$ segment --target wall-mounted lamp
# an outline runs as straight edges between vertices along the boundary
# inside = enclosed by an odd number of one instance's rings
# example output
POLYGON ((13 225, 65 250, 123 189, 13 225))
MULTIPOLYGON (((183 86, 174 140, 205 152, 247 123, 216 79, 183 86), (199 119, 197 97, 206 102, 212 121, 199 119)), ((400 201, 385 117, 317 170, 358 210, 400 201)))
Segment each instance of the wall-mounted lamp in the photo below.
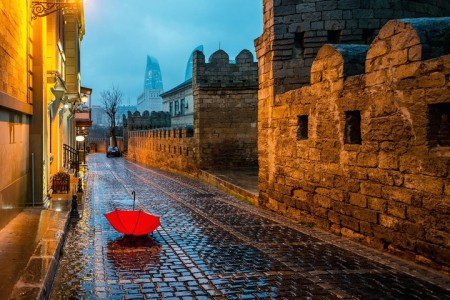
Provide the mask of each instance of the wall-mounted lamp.
POLYGON ((43 17, 62 9, 74 10, 78 10, 80 5, 80 2, 76 0, 75 1, 67 2, 63 1, 65 0, 56 0, 58 1, 48 2, 43 2, 33 1, 31 4, 32 20, 34 20, 38 18, 39 17, 43 17))
POLYGON ((79 142, 83 142, 85 139, 86 138, 82 135, 78 135, 77 137, 76 135, 76 141, 79 142))
POLYGON ((57 100, 61 101, 63 98, 66 92, 66 90, 64 86, 57 80, 55 86, 50 88, 50 89, 54 96, 56 100, 57 100))
POLYGON ((84 104, 88 102, 88 96, 84 94, 81 96, 81 102, 84 104))

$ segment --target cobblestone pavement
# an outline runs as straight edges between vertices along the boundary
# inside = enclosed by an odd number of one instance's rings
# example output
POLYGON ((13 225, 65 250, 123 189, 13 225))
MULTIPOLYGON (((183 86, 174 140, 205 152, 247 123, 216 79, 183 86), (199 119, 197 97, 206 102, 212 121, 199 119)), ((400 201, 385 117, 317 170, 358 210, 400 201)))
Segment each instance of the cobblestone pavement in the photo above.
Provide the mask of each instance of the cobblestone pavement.
POLYGON ((144 168, 121 158, 106 158, 102 155, 90 155, 87 198, 82 218, 70 227, 50 299, 303 299, 450 299, 450 286, 449 279, 378 252, 312 228, 298 224, 241 202, 212 187, 191 179, 158 170, 144 168), (134 239, 122 236, 111 227, 103 214, 115 208, 132 209, 132 190, 136 191, 137 207, 161 217, 161 227, 151 235, 134 239))

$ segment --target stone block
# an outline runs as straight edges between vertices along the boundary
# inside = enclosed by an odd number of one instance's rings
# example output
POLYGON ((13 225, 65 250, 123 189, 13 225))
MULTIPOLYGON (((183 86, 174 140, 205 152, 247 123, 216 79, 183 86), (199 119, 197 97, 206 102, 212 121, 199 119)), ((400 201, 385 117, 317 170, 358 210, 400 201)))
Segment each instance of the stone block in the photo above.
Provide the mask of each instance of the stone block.
POLYGON ((365 208, 366 206, 367 208, 367 197, 364 195, 357 193, 350 193, 350 197, 349 202, 350 204, 365 208))
POLYGON ((374 183, 366 182, 362 182, 360 186, 361 190, 361 194, 371 196, 377 197, 381 197, 382 195, 382 186, 383 185, 374 183))
POLYGON ((314 203, 321 207, 327 208, 331 208, 331 204, 332 202, 331 198, 327 197, 328 196, 320 195, 316 194, 315 196, 314 194, 314 203))
POLYGON ((412 199, 413 199, 411 191, 403 188, 395 187, 384 186, 382 189, 382 197, 385 199, 404 203, 410 205, 412 204, 412 199))
POLYGON ((342 215, 341 216, 341 226, 354 230, 354 231, 359 232, 359 221, 354 218, 348 216, 342 215))
POLYGON ((422 45, 419 45, 421 44, 410 47, 408 50, 408 60, 411 62, 420 61, 422 58, 422 45))
POLYGON ((428 194, 423 196, 422 201, 422 207, 425 209, 433 211, 433 213, 436 213, 445 215, 449 213, 450 211, 450 197, 448 196, 444 196, 428 195, 428 194))
POLYGON ((386 70, 382 69, 380 70, 374 71, 366 74, 366 86, 368 86, 368 87, 384 83, 386 80, 386 70))
POLYGON ((426 233, 425 237, 427 241, 433 244, 440 245, 444 247, 449 248, 450 246, 450 234, 447 232, 442 231, 433 229, 428 229, 426 233))
POLYGON ((417 241, 416 249, 417 253, 426 257, 431 257, 436 262, 440 264, 448 265, 449 264, 448 259, 450 256, 450 250, 449 248, 445 248, 441 246, 425 242, 426 241, 417 241))
POLYGON ((398 165, 398 156, 395 154, 390 153, 386 152, 380 152, 378 156, 378 162, 379 162, 378 166, 382 169, 388 169, 397 170, 399 166, 398 165))
POLYGON ((352 207, 351 210, 351 216, 359 220, 375 224, 379 223, 378 222, 378 213, 375 211, 366 208, 352 207))
POLYGON ((360 152, 362 153, 358 153, 357 158, 357 165, 365 167, 376 167, 378 164, 378 159, 376 154, 368 153, 364 153, 360 152))
POLYGON ((420 70, 421 62, 415 62, 413 63, 412 63, 401 65, 395 68, 393 73, 395 78, 400 79, 408 78, 417 76, 420 70))
POLYGON ((343 227, 345 228, 341 228, 341 232, 342 236, 344 236, 353 239, 359 240, 363 240, 365 237, 364 235, 356 232, 350 229, 343 227))
POLYGON ((433 194, 442 194, 443 190, 443 180, 439 178, 427 176, 409 174, 405 174, 405 179, 404 186, 407 188, 433 194))
POLYGON ((387 202, 385 199, 370 197, 367 200, 368 204, 368 208, 379 212, 386 212, 387 210, 387 202))
POLYGON ((405 204, 392 201, 388 201, 388 208, 387 210, 388 214, 402 219, 406 219, 406 206, 405 204))
POLYGON ((419 87, 424 88, 437 87, 441 87, 445 86, 446 80, 446 78, 444 74, 437 72, 435 72, 427 76, 420 77, 419 80, 419 87))
MULTIPOLYGON (((366 57, 367 60, 373 59, 374 57, 378 57, 384 55, 388 52, 388 49, 387 44, 385 40, 378 40, 371 44, 371 45, 366 57)), ((373 69, 369 71, 373 71, 375 69, 373 69)))
POLYGON ((372 223, 367 222, 363 221, 360 221, 360 232, 365 235, 367 236, 371 236, 372 234, 372 223))
POLYGON ((340 214, 337 213, 331 210, 329 210, 328 213, 328 218, 331 222, 335 224, 340 225, 340 214))
POLYGON ((394 229, 398 228, 401 224, 401 220, 397 218, 384 214, 380 214, 379 217, 379 224, 385 227, 389 228, 394 229))

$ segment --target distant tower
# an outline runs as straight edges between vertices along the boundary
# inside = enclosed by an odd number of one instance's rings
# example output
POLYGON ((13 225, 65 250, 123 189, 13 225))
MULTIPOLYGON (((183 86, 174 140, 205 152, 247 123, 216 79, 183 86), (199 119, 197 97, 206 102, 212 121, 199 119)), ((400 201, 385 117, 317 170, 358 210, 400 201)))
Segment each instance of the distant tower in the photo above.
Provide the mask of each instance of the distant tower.
POLYGON ((203 45, 199 45, 192 51, 188 61, 187 64, 185 74, 185 81, 190 79, 192 78, 193 62, 193 53, 198 50, 199 51, 203 52, 203 45))
POLYGON ((162 99, 160 95, 163 91, 163 86, 162 77, 159 64, 156 58, 151 56, 147 56, 147 62, 145 74, 144 87, 144 92, 138 97, 137 104, 137 110, 141 112, 148 111, 150 112, 155 111, 162 111, 163 109, 162 99))

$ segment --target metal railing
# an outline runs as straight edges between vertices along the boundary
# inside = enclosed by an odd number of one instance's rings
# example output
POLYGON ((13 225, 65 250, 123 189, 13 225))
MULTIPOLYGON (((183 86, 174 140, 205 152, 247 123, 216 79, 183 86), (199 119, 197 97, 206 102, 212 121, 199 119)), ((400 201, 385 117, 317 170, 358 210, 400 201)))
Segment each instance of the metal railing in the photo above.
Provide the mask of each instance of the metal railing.
POLYGON ((64 143, 63 148, 63 167, 68 170, 74 172, 76 178, 78 176, 80 162, 79 159, 79 151, 74 148, 64 143))

